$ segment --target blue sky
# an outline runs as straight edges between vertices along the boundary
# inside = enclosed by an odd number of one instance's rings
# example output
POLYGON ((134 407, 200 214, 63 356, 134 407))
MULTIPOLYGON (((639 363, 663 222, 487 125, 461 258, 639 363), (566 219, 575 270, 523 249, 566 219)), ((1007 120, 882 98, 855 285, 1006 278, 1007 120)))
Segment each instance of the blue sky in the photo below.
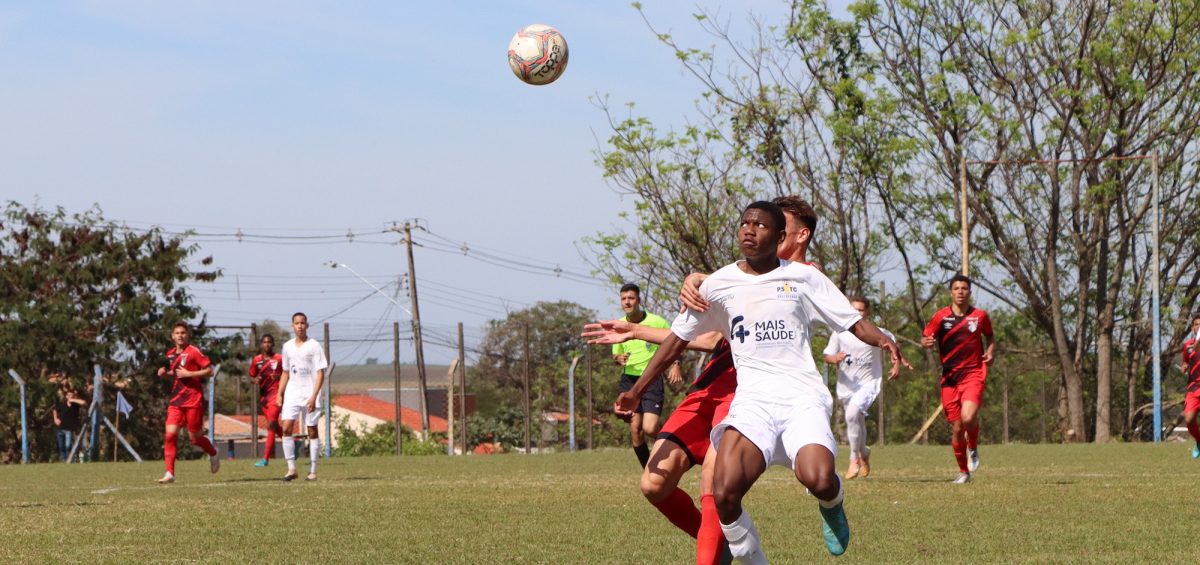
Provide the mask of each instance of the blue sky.
MULTIPOLYGON (((597 140, 608 136, 604 117, 588 97, 607 94, 615 106, 631 100, 662 129, 684 124, 701 90, 626 2, 119 2, 13 3, 0 7, 0 66, 6 79, 0 93, 0 199, 78 211, 98 203, 107 217, 140 228, 192 229, 202 234, 250 233, 289 237, 355 234, 354 241, 285 239, 256 244, 218 235, 196 237, 201 257, 211 255, 226 275, 219 283, 194 289, 212 324, 243 324, 305 310, 314 321, 329 319, 335 338, 390 336, 392 320, 407 328, 408 318, 381 296, 365 298, 372 290, 348 272, 323 266, 330 259, 347 264, 381 287, 407 271, 398 235, 380 233, 389 222, 419 217, 430 231, 415 258, 423 324, 436 335, 451 336, 456 322, 464 322, 469 342, 478 339, 487 320, 543 300, 572 300, 610 317, 619 313, 613 287, 549 276, 554 265, 578 274, 590 271, 577 246, 581 238, 620 224, 616 214, 632 205, 606 185, 593 161, 597 140), (566 75, 552 85, 536 88, 520 83, 507 68, 505 49, 514 31, 532 22, 558 26, 570 45, 566 75), (448 251, 465 243, 470 249, 534 265, 523 273, 448 251)), ((649 1, 643 7, 655 26, 691 45, 710 45, 691 19, 696 3, 649 1)), ((739 28, 751 11, 772 22, 786 18, 786 2, 762 0, 719 9, 739 28)), ((336 343, 334 359, 349 364, 369 356, 391 361, 390 344, 336 343)), ((430 362, 446 362, 453 352, 435 344, 426 350, 430 362)), ((411 348, 404 347, 401 360, 412 362, 411 348)))

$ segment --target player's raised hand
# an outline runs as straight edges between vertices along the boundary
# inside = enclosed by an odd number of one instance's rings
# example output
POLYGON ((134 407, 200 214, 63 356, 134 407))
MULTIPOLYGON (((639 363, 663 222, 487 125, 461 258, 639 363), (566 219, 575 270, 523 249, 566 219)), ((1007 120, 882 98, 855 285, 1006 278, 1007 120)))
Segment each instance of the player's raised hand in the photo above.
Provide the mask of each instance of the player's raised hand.
POLYGON ((699 291, 699 287, 708 275, 697 273, 692 273, 686 277, 680 291, 679 298, 683 304, 682 313, 685 309, 689 309, 699 312, 703 312, 707 311, 709 304, 701 295, 699 291))
POLYGON ((635 324, 621 320, 607 320, 593 323, 585 324, 581 337, 588 338, 588 345, 610 345, 622 343, 633 338, 632 332, 635 324))

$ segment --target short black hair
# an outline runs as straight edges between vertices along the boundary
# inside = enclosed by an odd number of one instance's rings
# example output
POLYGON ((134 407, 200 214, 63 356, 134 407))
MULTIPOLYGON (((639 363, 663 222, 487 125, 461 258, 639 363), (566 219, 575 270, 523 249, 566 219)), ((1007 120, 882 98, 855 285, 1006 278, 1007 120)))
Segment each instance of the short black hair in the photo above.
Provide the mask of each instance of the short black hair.
POLYGON ((628 291, 632 291, 640 297, 640 288, 637 284, 633 283, 626 283, 622 285, 619 292, 624 293, 628 291))
POLYGON ((184 328, 186 332, 190 335, 191 333, 191 329, 187 322, 179 321, 175 323, 171 327, 172 333, 175 328, 181 327, 184 328))
POLYGON ((972 279, 966 275, 959 273, 950 278, 948 285, 953 288, 953 284, 960 281, 966 283, 969 289, 973 287, 972 279))
POLYGON ((307 315, 303 312, 296 312, 291 316, 290 320, 294 321, 295 317, 299 316, 304 317, 304 318, 307 323, 307 315))
POLYGON ((265 334, 260 338, 260 342, 265 339, 270 339, 274 344, 275 340, 275 339, 273 335, 268 333, 269 334, 265 334))
POLYGON ((777 205, 768 201, 755 201, 746 207, 743 211, 743 215, 748 211, 752 209, 757 209, 765 212, 770 215, 775 223, 775 227, 777 231, 784 231, 786 228, 786 218, 781 208, 777 205))

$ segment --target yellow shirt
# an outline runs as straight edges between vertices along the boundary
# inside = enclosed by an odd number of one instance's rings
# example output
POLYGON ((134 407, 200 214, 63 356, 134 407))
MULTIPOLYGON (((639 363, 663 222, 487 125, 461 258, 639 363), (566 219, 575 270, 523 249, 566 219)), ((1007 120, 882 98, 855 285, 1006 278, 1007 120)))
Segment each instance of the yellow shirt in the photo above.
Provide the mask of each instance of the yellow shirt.
MULTIPOLYGON (((635 339, 612 345, 613 356, 629 353, 629 357, 624 367, 624 373, 633 376, 641 376, 659 346, 653 343, 635 339)), ((638 324, 650 327, 669 329, 671 325, 665 319, 652 313, 646 312, 644 319, 638 324)), ((628 322, 628 315, 621 319, 628 322)))

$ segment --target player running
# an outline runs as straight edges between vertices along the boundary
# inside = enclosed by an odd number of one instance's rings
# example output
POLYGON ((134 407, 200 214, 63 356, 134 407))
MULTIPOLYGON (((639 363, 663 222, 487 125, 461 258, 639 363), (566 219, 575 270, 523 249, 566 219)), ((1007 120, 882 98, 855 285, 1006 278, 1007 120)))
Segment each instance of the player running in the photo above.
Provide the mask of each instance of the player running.
POLYGON ((321 392, 328 363, 320 343, 307 337, 308 322, 306 314, 298 312, 291 317, 295 339, 287 341, 282 349, 281 360, 283 369, 275 402, 281 405, 281 423, 284 453, 288 469, 283 481, 291 481, 297 478, 296 465, 295 433, 297 420, 302 420, 307 427, 309 441, 310 471, 305 480, 316 480, 317 461, 319 454, 318 420, 323 406, 321 392))
POLYGON ((177 456, 177 445, 178 431, 181 426, 186 426, 191 443, 200 448, 209 456, 211 473, 217 473, 221 465, 215 448, 206 436, 202 434, 204 402, 201 379, 209 377, 214 373, 210 361, 198 348, 190 344, 190 328, 185 322, 177 322, 172 327, 171 336, 174 346, 166 352, 166 367, 158 367, 157 376, 162 377, 172 377, 174 381, 167 412, 164 443, 164 458, 166 473, 157 482, 161 484, 175 483, 175 463, 177 456))
POLYGON ((838 330, 852 329, 859 338, 889 350, 894 363, 891 376, 897 375, 903 359, 896 345, 856 312, 842 294, 817 268, 778 259, 777 249, 786 221, 778 205, 757 201, 744 210, 737 234, 745 259, 720 269, 701 285, 701 294, 713 307, 707 312, 688 311, 677 317, 669 335, 631 391, 620 396, 618 403, 622 409, 633 409, 654 372, 677 359, 688 342, 710 331, 721 331, 730 344, 738 376, 737 390, 727 417, 711 431, 710 440, 717 454, 713 486, 715 501, 722 528, 734 558, 753 563, 765 562, 757 532, 741 505, 742 498, 770 463, 792 468, 798 480, 818 498, 826 546, 833 555, 843 554, 849 542, 849 528, 843 509, 841 484, 834 467, 836 447, 829 425, 832 400, 812 358, 808 326, 815 318, 838 330))
POLYGON ((1189 434, 1194 438, 1196 442, 1191 451, 1192 460, 1200 458, 1200 426, 1197 422, 1197 413, 1200 408, 1200 350, 1200 314, 1193 318, 1189 337, 1184 343, 1182 349, 1182 355, 1185 372, 1188 378, 1183 416, 1189 434))
MULTIPOLYGON (((632 446, 641 466, 645 468, 650 456, 650 449, 646 444, 646 436, 652 437, 658 432, 664 399, 664 387, 661 379, 655 379, 639 406, 630 414, 620 415, 628 420, 632 446)), ((642 375, 647 363, 657 349, 656 344, 638 340, 622 343, 612 345, 613 362, 623 368, 619 383, 619 391, 626 391, 642 375)), ((620 320, 651 327, 665 329, 670 326, 664 318, 641 309, 640 290, 637 284, 627 283, 620 288, 620 304, 626 315, 620 320)), ((676 364, 669 368, 668 377, 672 383, 682 382, 681 371, 676 364)))
MULTIPOLYGON (((866 477, 870 474, 869 458, 871 450, 866 446, 867 437, 866 418, 867 412, 879 393, 883 370, 881 350, 860 340, 849 332, 836 332, 831 337, 823 353, 825 361, 837 366, 837 396, 843 407, 850 453, 850 462, 845 478, 866 477)), ((856 296, 849 299, 851 304, 865 320, 870 318, 870 306, 867 298, 856 296)), ((882 333, 894 341, 894 335, 880 327, 882 333)))
MULTIPOLYGON (((687 344, 689 349, 712 350, 712 355, 681 405, 677 407, 660 432, 641 480, 642 494, 671 522, 696 539, 697 565, 717 563, 728 551, 712 494, 712 478, 715 466, 715 452, 709 449, 711 428, 721 421, 728 411, 736 385, 736 374, 728 342, 716 331, 687 344), (698 515, 692 499, 676 486, 684 473, 696 463, 698 457, 703 461, 701 471, 701 508, 698 515)), ((802 263, 806 261, 806 250, 817 225, 817 214, 807 202, 797 197, 785 196, 773 200, 785 213, 787 234, 778 245, 778 256, 802 263)), ((584 336, 593 338, 591 344, 609 344, 634 338, 661 344, 670 333, 669 329, 655 329, 615 320, 586 325, 584 336)), ((693 273, 687 277, 679 298, 696 311, 706 311, 708 306, 699 293, 699 286, 708 275, 693 273)))
POLYGON ((268 425, 267 436, 263 458, 256 463, 254 467, 267 467, 275 446, 276 437, 282 434, 279 422, 281 407, 278 401, 278 392, 282 368, 282 356, 274 351, 274 339, 272 335, 266 333, 260 341, 260 353, 253 358, 249 367, 249 376, 260 389, 259 402, 261 411, 268 425))
POLYGON ((950 279, 951 305, 936 312, 924 329, 922 343, 924 348, 938 347, 943 370, 940 380, 941 399, 946 418, 952 429, 951 444, 960 472, 953 484, 969 483, 980 464, 978 449, 979 426, 977 416, 985 386, 988 368, 994 359, 995 342, 991 322, 986 312, 970 305, 972 282, 966 275, 958 274, 950 279), (986 336, 986 350, 983 344, 986 336))

